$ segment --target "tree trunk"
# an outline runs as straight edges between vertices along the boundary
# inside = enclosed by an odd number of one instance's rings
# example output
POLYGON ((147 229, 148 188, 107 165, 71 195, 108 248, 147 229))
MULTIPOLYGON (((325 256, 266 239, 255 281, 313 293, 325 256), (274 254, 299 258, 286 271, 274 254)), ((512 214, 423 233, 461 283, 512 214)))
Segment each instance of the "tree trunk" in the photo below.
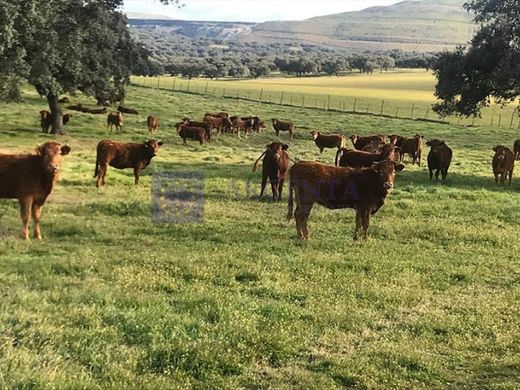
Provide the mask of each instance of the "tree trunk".
POLYGON ((58 96, 52 94, 48 94, 47 97, 48 102, 51 114, 51 134, 63 134, 63 113, 59 105, 58 100, 58 96))

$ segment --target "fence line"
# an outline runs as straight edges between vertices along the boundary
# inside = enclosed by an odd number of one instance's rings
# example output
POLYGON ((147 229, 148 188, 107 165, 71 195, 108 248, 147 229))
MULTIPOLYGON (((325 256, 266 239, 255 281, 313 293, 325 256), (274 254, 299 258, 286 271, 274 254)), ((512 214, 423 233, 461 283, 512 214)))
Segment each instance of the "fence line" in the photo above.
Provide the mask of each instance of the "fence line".
MULTIPOLYGON (((167 85, 161 86, 161 78, 157 78, 156 84, 153 78, 147 78, 141 77, 132 81, 133 85, 149 88, 154 88, 166 91, 180 92, 204 96, 210 96, 268 104, 280 106, 297 107, 332 112, 339 112, 349 114, 365 115, 406 120, 422 121, 446 124, 455 124, 447 120, 430 118, 430 106, 426 108, 424 115, 415 115, 418 107, 416 102, 411 102, 409 107, 404 109, 400 106, 390 106, 385 113, 385 109, 388 105, 383 98, 379 104, 375 106, 375 112, 370 110, 373 105, 369 100, 365 111, 359 108, 359 98, 353 97, 352 109, 348 109, 345 97, 337 96, 337 103, 335 107, 330 95, 320 95, 311 100, 308 95, 317 96, 314 94, 294 93, 282 91, 278 100, 272 90, 266 95, 263 88, 259 90, 238 88, 234 89, 224 87, 208 89, 209 81, 199 89, 196 85, 190 89, 190 79, 183 81, 174 77, 169 89, 167 85), (400 112, 409 112, 410 116, 404 115, 398 116, 400 112), (309 104, 306 104, 306 95, 308 99, 309 104), (299 96, 301 96, 301 105, 300 101, 299 96)), ((509 123, 508 129, 520 129, 520 113, 518 107, 513 110, 509 123), (516 124, 515 118, 519 121, 516 124)), ((508 119, 502 120, 502 113, 498 113, 498 129, 508 119)), ((495 118, 491 115, 490 127, 494 126, 495 118)), ((471 124, 465 126, 475 126, 476 118, 472 118, 471 124)), ((457 117, 456 123, 458 126, 463 118, 457 117)), ((484 125, 484 117, 479 119, 484 125)))

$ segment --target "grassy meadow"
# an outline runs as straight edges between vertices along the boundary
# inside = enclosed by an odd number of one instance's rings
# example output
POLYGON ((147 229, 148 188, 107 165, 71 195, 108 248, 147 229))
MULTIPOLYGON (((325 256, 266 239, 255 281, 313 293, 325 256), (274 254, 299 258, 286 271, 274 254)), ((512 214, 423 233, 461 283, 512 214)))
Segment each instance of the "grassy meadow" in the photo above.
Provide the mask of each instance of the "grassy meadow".
MULTIPOLYGON (((311 107, 344 111, 354 111, 360 113, 371 113, 403 118, 424 118, 437 120, 441 119, 431 109, 431 105, 437 101, 434 94, 436 80, 432 72, 418 69, 398 69, 387 72, 369 75, 352 72, 345 76, 272 78, 235 80, 225 80, 187 79, 167 77, 134 77, 133 81, 139 85, 151 87, 210 94, 218 96, 239 97, 301 107, 311 107)), ((520 128, 520 118, 517 111, 517 105, 513 104, 504 107, 494 104, 482 110, 481 118, 467 118, 451 117, 444 119, 455 125, 473 125, 503 128, 520 128)))
MULTIPOLYGON (((308 389, 377 389, 458 388, 517 389, 520 385, 520 265, 517 258, 520 251, 520 172, 509 189, 495 185, 491 172, 492 146, 503 143, 511 146, 519 131, 486 126, 472 128, 251 102, 132 86, 125 104, 140 111, 138 116, 127 115, 125 133, 108 135, 104 116, 75 113, 60 141, 71 145, 72 153, 64 158, 60 180, 42 212, 43 242, 20 240, 21 226, 17 201, 0 199, 0 388, 25 389, 189 388, 308 389), (455 152, 447 184, 428 182, 425 152, 422 167, 407 165, 382 210, 372 218, 370 239, 353 242, 354 218, 353 210, 331 211, 315 208, 309 222, 310 242, 297 241, 294 222, 285 222, 287 186, 281 203, 258 199, 260 172, 252 173, 253 162, 276 136, 271 128, 246 139, 224 134, 203 147, 193 141, 184 147, 173 126, 184 115, 199 119, 204 112, 217 110, 294 120, 297 136, 290 143, 284 133, 280 138, 288 143, 291 158, 333 162, 334 151, 328 150, 321 155, 308 134, 314 127, 329 133, 339 129, 346 134, 393 133, 443 138, 455 152), (151 181, 154 173, 197 171, 205 176, 204 224, 153 224, 151 216, 151 181), (146 117, 153 112, 161 118, 158 136, 165 144, 135 187, 132 171, 108 170, 106 187, 97 190, 93 177, 96 142, 105 138, 139 142, 147 138, 146 117)), ((40 133, 38 111, 45 108, 45 101, 28 87, 23 103, 0 105, 0 150, 28 151, 55 136, 40 133)), ((72 102, 93 103, 81 95, 72 102)))

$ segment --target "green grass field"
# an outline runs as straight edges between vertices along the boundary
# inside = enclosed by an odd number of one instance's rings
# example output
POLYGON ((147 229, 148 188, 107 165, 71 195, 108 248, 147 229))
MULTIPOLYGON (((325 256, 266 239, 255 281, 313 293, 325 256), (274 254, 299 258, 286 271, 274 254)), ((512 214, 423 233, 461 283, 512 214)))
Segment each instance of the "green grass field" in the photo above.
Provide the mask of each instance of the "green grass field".
MULTIPOLYGON (((431 105, 436 102, 434 94, 436 80, 432 73, 422 70, 394 70, 389 72, 368 75, 355 72, 339 77, 269 78, 253 80, 249 79, 236 81, 228 80, 185 79, 166 77, 149 78, 145 77, 134 77, 133 80, 136 84, 150 87, 203 93, 219 96, 238 97, 297 106, 315 107, 323 109, 329 108, 335 110, 389 115, 389 117, 440 119, 431 109, 431 105)), ((445 120, 458 125, 473 125, 502 128, 520 129, 520 119, 515 103, 504 107, 494 104, 482 110, 481 118, 466 118, 450 117, 445 120)))
MULTIPOLYGON (((147 138, 145 119, 151 112, 160 116, 159 138, 166 143, 135 188, 131 171, 108 170, 106 188, 96 189, 93 177, 96 142, 110 136, 105 132, 105 117, 77 113, 59 140, 72 146, 71 154, 65 157, 59 183, 43 210, 43 242, 20 240, 21 226, 17 201, 0 200, 0 388, 26 389, 189 388, 304 388, 413 389, 420 388, 517 389, 520 385, 520 265, 518 261, 520 220, 520 177, 514 177, 512 189, 496 187, 491 172, 492 146, 503 143, 511 146, 519 134, 515 130, 435 124, 256 103, 131 86, 125 105, 140 110, 140 116, 126 116, 126 132, 111 138, 136 142, 147 138), (442 138, 455 150, 453 163, 447 184, 429 183, 426 168, 408 165, 400 175, 385 207, 372 219, 370 240, 353 242, 354 211, 314 209, 309 224, 310 242, 298 242, 294 222, 285 222, 287 187, 281 204, 258 200, 260 176, 250 170, 254 161, 275 136, 272 129, 244 140, 225 134, 204 147, 193 142, 184 147, 173 126, 184 114, 198 119, 207 110, 292 119, 298 131, 288 150, 293 158, 333 162, 333 150, 320 154, 308 135, 312 128, 361 133, 394 133, 442 138), (205 208, 203 224, 153 224, 151 217, 151 180, 154 173, 200 171, 205 177, 205 208)), ((24 103, 0 105, 0 150, 32 151, 36 145, 54 137, 40 134, 38 112, 46 102, 27 88, 24 103)), ((87 103, 86 97, 72 100, 87 103)))

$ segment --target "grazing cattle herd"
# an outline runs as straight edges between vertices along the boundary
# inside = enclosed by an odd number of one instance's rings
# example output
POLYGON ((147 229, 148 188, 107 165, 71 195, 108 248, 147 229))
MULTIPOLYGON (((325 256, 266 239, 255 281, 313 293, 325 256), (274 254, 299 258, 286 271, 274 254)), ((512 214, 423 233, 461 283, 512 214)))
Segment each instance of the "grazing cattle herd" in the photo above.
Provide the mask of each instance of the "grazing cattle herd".
MULTIPOLYGON (((424 136, 418 134, 412 137, 376 134, 365 136, 357 135, 326 134, 314 129, 310 134, 321 155, 326 148, 337 149, 334 166, 312 161, 298 161, 290 168, 289 145, 278 141, 269 143, 254 164, 253 173, 262 160, 261 198, 269 178, 273 201, 281 201, 284 182, 289 178, 288 219, 295 218, 298 238, 309 239, 307 220, 315 203, 330 209, 353 208, 356 212, 354 239, 358 238, 362 229, 365 239, 368 235, 370 216, 376 213, 384 204, 386 198, 393 187, 396 173, 403 170, 405 157, 410 156, 412 165, 420 166, 424 136)), ((0 154, 0 198, 18 199, 20 206, 24 238, 29 239, 28 227, 30 215, 34 221, 34 237, 41 240, 40 223, 42 207, 57 181, 62 156, 69 154, 70 147, 55 141, 48 141, 37 147, 35 154, 0 154)), ((98 143, 94 175, 97 187, 104 186, 108 166, 118 169, 132 168, 137 186, 140 172, 147 167, 158 152, 163 142, 153 139, 140 143, 125 143, 112 140, 103 140, 98 143)), ((199 122, 186 117, 174 125, 185 146, 188 139, 198 141, 201 145, 212 140, 212 130, 218 134, 229 133, 239 136, 262 132, 268 126, 257 116, 232 116, 226 112, 207 112, 199 122)), ((512 150, 503 145, 493 146, 492 168, 496 183, 504 185, 507 179, 511 186, 515 160, 520 159, 520 140, 516 140, 512 150)), ((425 143, 430 149, 427 159, 430 180, 441 178, 446 181, 454 152, 443 140, 431 139, 425 143)), ((117 132, 123 132, 124 114, 138 114, 138 111, 120 105, 116 111, 107 114, 107 131, 115 127, 117 132)), ((277 136, 286 131, 292 141, 296 127, 290 121, 272 118, 272 127, 277 136)), ((89 108, 77 103, 66 108, 92 114, 106 114, 108 108, 89 108)), ((42 110, 40 114, 41 131, 47 134, 52 123, 50 111, 42 110)), ((154 115, 148 115, 146 122, 150 134, 155 137, 159 124, 159 118, 154 115)), ((70 121, 72 114, 63 114, 63 125, 70 121)), ((60 102, 69 104, 69 98, 61 98, 60 102)))

